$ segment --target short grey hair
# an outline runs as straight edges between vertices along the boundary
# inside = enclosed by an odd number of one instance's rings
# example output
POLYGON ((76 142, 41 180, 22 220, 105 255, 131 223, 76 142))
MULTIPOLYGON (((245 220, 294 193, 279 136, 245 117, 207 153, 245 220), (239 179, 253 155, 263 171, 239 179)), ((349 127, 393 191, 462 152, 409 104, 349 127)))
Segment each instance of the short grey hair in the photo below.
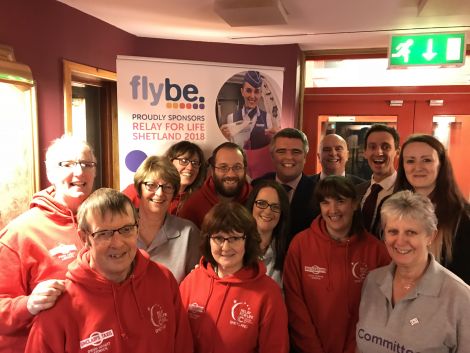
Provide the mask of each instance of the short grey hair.
POLYGON ((83 150, 89 150, 92 156, 93 162, 96 162, 96 158, 93 149, 89 143, 78 138, 78 137, 67 134, 65 134, 58 138, 52 141, 46 152, 46 159, 45 161, 47 170, 55 167, 63 160, 62 156, 64 151, 69 151, 67 150, 73 149, 79 152, 83 150))
POLYGON ((424 227, 427 233, 431 234, 437 230, 438 221, 435 212, 434 206, 428 197, 413 192, 409 190, 405 190, 396 193, 389 197, 384 203, 381 209, 381 218, 382 228, 385 228, 387 220, 391 217, 395 217, 399 219, 404 219, 402 218, 419 220, 424 227))

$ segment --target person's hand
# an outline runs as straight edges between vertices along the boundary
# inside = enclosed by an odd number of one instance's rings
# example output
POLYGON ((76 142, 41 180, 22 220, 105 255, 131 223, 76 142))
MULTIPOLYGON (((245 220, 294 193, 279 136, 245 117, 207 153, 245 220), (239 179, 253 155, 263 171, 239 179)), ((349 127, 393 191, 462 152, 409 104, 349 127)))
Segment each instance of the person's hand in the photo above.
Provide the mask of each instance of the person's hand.
POLYGON ((277 128, 272 128, 270 129, 265 129, 265 135, 270 138, 271 138, 280 130, 277 128))
POLYGON ((27 301, 27 308, 29 312, 33 315, 37 315, 40 311, 48 309, 54 306, 57 299, 65 289, 65 280, 50 279, 39 283, 33 290, 27 301))
POLYGON ((230 140, 232 136, 231 136, 229 128, 226 126, 222 126, 220 129, 222 133, 226 139, 230 140))

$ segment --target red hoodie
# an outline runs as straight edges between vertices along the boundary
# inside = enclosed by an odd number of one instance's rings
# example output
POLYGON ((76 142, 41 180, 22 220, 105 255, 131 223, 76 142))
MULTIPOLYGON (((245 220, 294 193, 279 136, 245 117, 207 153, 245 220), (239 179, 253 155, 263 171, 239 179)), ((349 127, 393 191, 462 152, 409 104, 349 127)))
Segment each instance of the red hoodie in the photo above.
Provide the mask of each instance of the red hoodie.
POLYGON ((216 275, 211 265, 201 259, 200 266, 189 274, 183 281, 180 286, 183 303, 188 312, 195 345, 195 353, 287 353, 289 348, 287 325, 287 314, 279 286, 269 277, 265 274, 266 268, 262 262, 258 262, 257 266, 242 269, 233 275, 221 278, 216 275))
POLYGON ((378 267, 386 265, 391 261, 384 244, 368 233, 361 236, 353 235, 345 242, 339 242, 334 240, 327 234, 325 222, 320 215, 314 220, 309 228, 297 234, 293 239, 289 247, 284 266, 284 283, 285 299, 289 317, 289 326, 291 342, 298 353, 333 353, 354 352, 356 347, 355 336, 355 327, 358 320, 358 313, 362 284, 368 272, 378 267))
MULTIPOLYGON (((201 188, 195 191, 183 205, 179 214, 180 217, 191 220, 200 230, 204 217, 213 206, 217 204, 220 200, 215 188, 215 187, 212 175, 205 182, 201 188)), ((242 190, 233 200, 242 204, 245 203, 251 190, 250 184, 245 180, 242 190)))
POLYGON ((48 279, 64 279, 68 264, 75 259, 83 245, 78 235, 74 213, 54 199, 55 191, 54 187, 50 187, 34 195, 30 205, 30 209, 9 223, 0 233, 0 256, 2 264, 0 268, 0 352, 4 353, 13 352, 23 352, 33 316, 28 311, 26 305, 29 295, 38 283, 48 279))
POLYGON ((74 353, 95 353, 102 352, 125 353, 191 353, 193 348, 191 333, 186 313, 182 305, 177 283, 170 271, 163 266, 149 260, 148 254, 140 250, 136 254, 133 271, 129 278, 118 284, 108 280, 89 267, 89 249, 83 249, 75 261, 69 267, 66 284, 66 290, 54 307, 38 314, 32 326, 25 353, 57 353, 61 352, 74 353))

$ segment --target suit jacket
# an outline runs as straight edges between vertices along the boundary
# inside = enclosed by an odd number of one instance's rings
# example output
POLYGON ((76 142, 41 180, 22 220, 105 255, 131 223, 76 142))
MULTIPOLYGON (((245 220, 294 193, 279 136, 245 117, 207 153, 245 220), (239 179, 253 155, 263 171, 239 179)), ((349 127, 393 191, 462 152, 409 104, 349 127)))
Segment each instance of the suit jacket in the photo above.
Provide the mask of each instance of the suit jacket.
MULTIPOLYGON (((301 231, 309 227, 314 219, 318 214, 313 204, 313 194, 315 186, 315 182, 311 178, 303 174, 296 188, 290 204, 290 228, 288 244, 294 236, 301 231)), ((255 186, 257 182, 264 179, 275 180, 276 173, 269 173, 252 181, 252 185, 255 186)))
MULTIPOLYGON (((367 181, 355 175, 351 174, 346 174, 345 177, 355 185, 358 185, 367 181)), ((316 184, 320 179, 321 172, 316 174, 310 176, 310 177, 315 183, 316 184)))

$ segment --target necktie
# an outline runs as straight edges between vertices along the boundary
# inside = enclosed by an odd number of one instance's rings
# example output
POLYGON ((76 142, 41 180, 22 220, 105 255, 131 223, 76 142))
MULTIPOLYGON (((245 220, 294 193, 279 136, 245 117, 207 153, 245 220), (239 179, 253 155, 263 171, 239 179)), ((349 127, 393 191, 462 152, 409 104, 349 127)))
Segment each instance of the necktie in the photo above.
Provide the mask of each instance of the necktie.
POLYGON ((373 184, 371 187, 371 191, 367 198, 366 199, 363 205, 362 212, 363 219, 365 228, 370 231, 371 231, 372 222, 374 214, 376 208, 377 200, 379 192, 383 189, 381 185, 377 184, 373 184))
POLYGON ((290 185, 286 184, 281 184, 283 188, 284 188, 287 193, 292 190, 292 187, 290 185))

